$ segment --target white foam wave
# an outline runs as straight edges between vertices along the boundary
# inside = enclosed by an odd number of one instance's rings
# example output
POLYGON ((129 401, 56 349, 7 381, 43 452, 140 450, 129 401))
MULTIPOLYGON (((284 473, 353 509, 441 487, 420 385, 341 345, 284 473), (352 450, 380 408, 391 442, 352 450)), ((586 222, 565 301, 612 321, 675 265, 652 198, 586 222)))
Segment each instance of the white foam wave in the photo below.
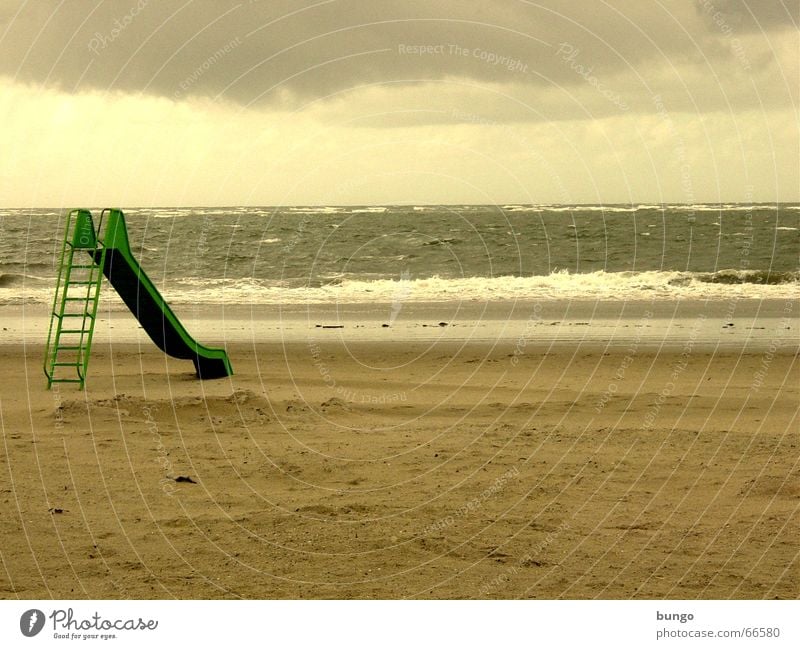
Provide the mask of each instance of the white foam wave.
POLYGON ((701 212, 750 212, 758 210, 777 210, 780 206, 773 204, 759 204, 753 205, 728 203, 724 204, 693 204, 689 205, 683 204, 674 204, 666 206, 668 209, 701 212))
POLYGON ((387 207, 381 206, 376 206, 374 207, 367 207, 355 209, 351 209, 351 213, 355 214, 362 213, 372 213, 379 214, 387 212, 387 207))
POLYGON ((290 212, 300 214, 337 214, 347 211, 340 207, 330 206, 309 207, 292 207, 287 210, 290 212))
POLYGON ((241 208, 210 209, 203 208, 205 209, 195 209, 194 213, 201 216, 218 216, 229 215, 236 212, 240 212, 245 211, 241 208))
MULTIPOLYGON (((672 271, 571 273, 567 271, 557 271, 546 276, 481 278, 471 277, 450 279, 437 277, 408 280, 377 280, 365 281, 331 277, 326 285, 302 286, 296 282, 264 282, 252 279, 202 279, 195 283, 185 280, 160 286, 166 299, 177 304, 220 303, 235 304, 392 303, 400 293, 406 302, 438 302, 518 300, 556 300, 591 299, 608 301, 666 299, 698 299, 719 300, 742 299, 797 299, 800 286, 800 273, 792 276, 796 279, 782 283, 747 283, 745 275, 764 272, 731 270, 708 274, 672 271)), ((36 286, 23 286, 0 290, 0 304, 38 303, 47 304, 52 300, 52 288, 49 284, 36 286)))
MULTIPOLYGON (((303 286, 269 285, 256 281, 218 282, 213 291, 216 301, 235 303, 288 304, 297 303, 348 303, 393 302, 401 292, 407 302, 436 302, 555 299, 598 299, 607 301, 665 299, 703 299, 720 300, 753 298, 797 299, 799 282, 780 284, 733 283, 709 281, 709 274, 658 271, 609 273, 603 271, 581 274, 558 271, 546 276, 481 278, 475 277, 448 279, 438 277, 410 280, 377 280, 365 281, 345 279, 322 286, 303 286)), ((184 294, 175 294, 175 298, 189 302, 197 301, 197 293, 191 291, 184 294)), ((202 301, 214 301, 209 294, 202 301)), ((731 274, 737 271, 719 271, 731 274)))
POLYGON ((655 206, 634 206, 612 205, 546 205, 506 205, 501 208, 508 212, 548 213, 573 212, 579 213, 588 212, 619 213, 633 213, 640 209, 661 209, 655 206))
POLYGON ((188 216, 192 215, 192 211, 189 209, 176 209, 174 210, 154 210, 152 214, 148 215, 153 218, 171 218, 183 216, 188 216))

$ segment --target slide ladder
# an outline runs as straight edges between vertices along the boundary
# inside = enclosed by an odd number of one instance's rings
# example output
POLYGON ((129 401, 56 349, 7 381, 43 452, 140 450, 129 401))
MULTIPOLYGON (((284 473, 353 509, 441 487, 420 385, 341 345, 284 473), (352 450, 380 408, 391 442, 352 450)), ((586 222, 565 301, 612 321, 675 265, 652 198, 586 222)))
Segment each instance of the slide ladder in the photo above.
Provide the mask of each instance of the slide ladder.
POLYGON ((78 209, 69 211, 58 266, 58 277, 53 303, 46 347, 44 369, 48 382, 48 389, 55 383, 77 383, 83 388, 89 362, 92 339, 96 319, 105 259, 105 247, 100 240, 94 226, 91 213, 87 210, 78 209))

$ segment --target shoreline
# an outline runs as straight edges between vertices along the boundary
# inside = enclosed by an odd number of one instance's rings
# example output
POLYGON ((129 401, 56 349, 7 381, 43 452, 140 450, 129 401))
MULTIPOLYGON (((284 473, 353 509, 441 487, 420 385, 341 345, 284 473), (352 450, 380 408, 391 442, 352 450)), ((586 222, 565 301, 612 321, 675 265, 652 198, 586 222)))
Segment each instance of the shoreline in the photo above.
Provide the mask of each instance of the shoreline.
MULTIPOLYGON (((621 347, 634 343, 654 348, 679 346, 689 341, 706 349, 743 349, 757 351, 773 347, 800 348, 800 306, 795 300, 732 300, 725 301, 669 300, 637 301, 571 301, 563 300, 477 303, 473 302, 275 305, 173 305, 173 310, 194 337, 205 344, 316 341, 323 340, 384 342, 389 343, 446 341, 484 343, 513 341, 525 345, 585 345, 621 347)), ((0 306, 1 344, 40 344, 46 341, 50 309, 44 305, 0 306)), ((121 302, 99 309, 95 343, 119 342, 144 344, 150 341, 121 302)))

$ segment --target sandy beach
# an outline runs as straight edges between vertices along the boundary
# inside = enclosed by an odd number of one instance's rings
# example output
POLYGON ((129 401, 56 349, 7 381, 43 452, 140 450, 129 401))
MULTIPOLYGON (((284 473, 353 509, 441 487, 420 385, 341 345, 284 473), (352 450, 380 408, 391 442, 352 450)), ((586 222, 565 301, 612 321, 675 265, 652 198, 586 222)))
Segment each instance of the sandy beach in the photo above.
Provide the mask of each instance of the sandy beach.
POLYGON ((486 336, 457 335, 458 314, 419 310, 404 316, 426 335, 384 334, 381 319, 344 318, 344 330, 316 327, 343 321, 305 311, 282 340, 259 334, 286 324, 261 320, 227 345, 236 375, 224 380, 197 382, 190 363, 166 358, 119 313, 125 336, 99 326, 85 392, 64 384, 47 391, 41 368, 43 349, 35 316, 21 327, 19 313, 5 307, 0 399, 3 445, 0 449, 0 598, 796 598, 800 596, 798 407, 800 395, 796 313, 780 304, 736 314, 739 330, 749 321, 753 333, 736 340, 721 305, 693 331, 691 315, 666 310, 641 323, 645 309, 634 310, 611 344, 601 334, 566 336, 586 314, 561 320, 562 334, 545 343, 552 307, 545 307, 540 324, 518 313, 506 335, 490 326, 486 336), (636 334, 645 325, 663 333, 685 316, 688 329, 665 336, 636 334), (346 336, 356 319, 372 333, 346 336))

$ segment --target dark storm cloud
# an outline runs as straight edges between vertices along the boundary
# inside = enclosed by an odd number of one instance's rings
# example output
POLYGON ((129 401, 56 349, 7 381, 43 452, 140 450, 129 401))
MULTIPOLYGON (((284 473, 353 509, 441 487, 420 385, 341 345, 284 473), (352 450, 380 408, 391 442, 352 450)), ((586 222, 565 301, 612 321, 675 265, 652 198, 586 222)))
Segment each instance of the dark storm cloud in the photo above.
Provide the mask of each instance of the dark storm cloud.
POLYGON ((796 0, 694 0, 697 10, 705 19, 709 26, 729 25, 732 30, 739 30, 743 32, 777 29, 797 29, 800 22, 800 3, 796 0))
MULTIPOLYGON (((702 50, 703 39, 720 39, 704 10, 690 1, 657 3, 623 0, 611 2, 488 0, 263 0, 112 0, 103 2, 30 0, 20 3, 4 0, 0 20, 0 73, 24 82, 42 83, 70 91, 96 89, 179 97, 220 95, 239 104, 306 101, 365 84, 410 84, 453 77, 478 82, 520 83, 535 87, 584 85, 587 71, 610 86, 613 79, 623 77, 633 83, 646 83, 648 65, 706 64, 708 53, 702 50)), ((755 14, 763 26, 782 25, 791 20, 792 10, 767 10, 762 7, 755 14)), ((717 0, 740 24, 749 15, 743 0, 717 0)), ((725 47, 708 50, 729 57, 725 47)))

